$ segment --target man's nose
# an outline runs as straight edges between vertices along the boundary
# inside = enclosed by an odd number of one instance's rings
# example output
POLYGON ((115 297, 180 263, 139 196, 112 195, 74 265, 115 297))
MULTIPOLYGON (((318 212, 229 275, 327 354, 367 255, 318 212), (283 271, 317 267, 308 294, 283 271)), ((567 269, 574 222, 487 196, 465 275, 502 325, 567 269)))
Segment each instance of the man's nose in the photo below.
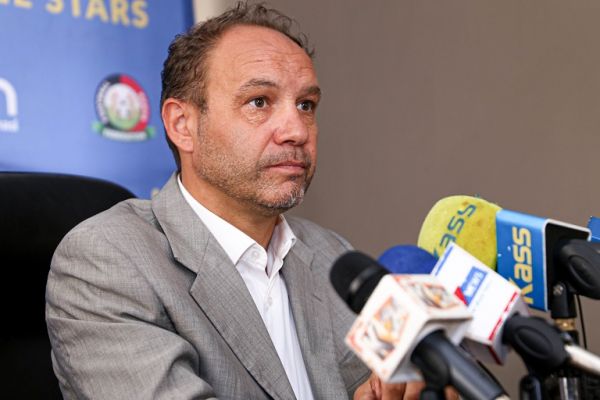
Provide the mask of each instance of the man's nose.
POLYGON ((295 105, 291 106, 287 106, 279 112, 276 130, 274 135, 274 139, 277 144, 290 144, 298 146, 306 143, 309 138, 311 127, 311 123, 314 124, 314 122, 308 120, 307 116, 302 113, 295 105))

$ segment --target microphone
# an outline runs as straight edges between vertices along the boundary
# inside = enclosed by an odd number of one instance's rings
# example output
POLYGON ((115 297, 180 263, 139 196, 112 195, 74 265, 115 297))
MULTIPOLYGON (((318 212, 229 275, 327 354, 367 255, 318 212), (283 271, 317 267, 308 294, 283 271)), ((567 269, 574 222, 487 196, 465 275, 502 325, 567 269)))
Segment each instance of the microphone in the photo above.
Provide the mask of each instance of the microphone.
POLYGON ((330 280, 335 290, 355 314, 360 313, 368 299, 381 279, 389 272, 369 256, 363 253, 356 251, 349 251, 340 256, 334 263, 330 273, 330 280))
POLYGON ((377 261, 391 273, 396 274, 430 274, 438 259, 426 251, 414 245, 397 245, 383 252, 377 261))
POLYGON ((568 364, 593 375, 600 376, 600 357, 570 342, 556 327, 539 317, 526 317, 519 315, 515 315, 508 320, 504 327, 503 340, 511 345, 521 356, 526 364, 540 375, 545 376, 568 364))
POLYGON ((592 353, 575 345, 555 327, 541 318, 529 316, 527 307, 518 295, 518 289, 453 242, 445 251, 435 268, 429 268, 433 256, 425 251, 415 246, 396 246, 383 253, 387 255, 382 264, 391 272, 413 273, 431 273, 437 276, 446 288, 460 297, 474 315, 462 344, 467 350, 479 360, 486 362, 493 360, 500 364, 505 361, 509 345, 517 351, 529 369, 541 376, 545 376, 568 364, 595 375, 600 375, 600 358, 592 353), (421 265, 416 265, 418 259, 427 260, 421 265), (410 259, 414 264, 403 262, 410 259), (391 254, 395 254, 396 260, 392 259, 391 254))
POLYGON ((494 399, 504 395, 504 390, 456 345, 463 337, 471 315, 463 303, 444 288, 433 275, 391 275, 376 261, 361 253, 351 252, 340 257, 333 265, 330 276, 334 288, 353 310, 361 311, 346 337, 346 344, 385 382, 401 382, 418 379, 420 370, 427 384, 427 390, 442 396, 445 385, 452 385, 464 397, 470 399, 494 399))
POLYGON ((479 260, 456 244, 451 242, 435 266, 431 262, 437 258, 417 246, 396 246, 383 253, 389 256, 380 258, 381 262, 392 273, 430 273, 438 277, 438 279, 447 289, 464 302, 473 315, 473 318, 462 343, 463 347, 480 361, 504 364, 509 348, 502 343, 501 333, 502 326, 509 317, 515 313, 528 314, 528 310, 521 298, 519 289, 491 270, 479 260), (422 264, 418 264, 420 260, 425 260, 422 264), (395 254, 394 260, 390 254, 395 254), (412 262, 403 262, 408 259, 412 262))
POLYGON ((455 242, 510 281, 521 288, 524 299, 529 306, 545 311, 551 310, 554 318, 573 318, 575 312, 572 303, 567 299, 569 293, 576 292, 592 298, 600 298, 600 256, 587 241, 590 233, 589 229, 553 220, 502 209, 498 206, 482 199, 466 196, 451 196, 438 201, 427 215, 420 231, 418 245, 438 257, 450 243, 455 242))
POLYGON ((439 258, 449 244, 454 242, 490 267, 495 267, 497 261, 496 228, 495 220, 497 212, 501 210, 499 206, 480 198, 465 196, 450 196, 440 200, 431 208, 424 221, 419 233, 417 245, 439 258))
POLYGON ((452 291, 463 300, 473 314, 473 322, 470 326, 466 336, 469 340, 463 341, 463 346, 478 359, 485 362, 494 362, 498 364, 504 364, 509 348, 503 343, 501 333, 502 327, 508 318, 515 314, 529 315, 528 309, 521 296, 520 290, 488 267, 475 257, 455 243, 451 243, 446 250, 432 272, 447 289, 452 291))

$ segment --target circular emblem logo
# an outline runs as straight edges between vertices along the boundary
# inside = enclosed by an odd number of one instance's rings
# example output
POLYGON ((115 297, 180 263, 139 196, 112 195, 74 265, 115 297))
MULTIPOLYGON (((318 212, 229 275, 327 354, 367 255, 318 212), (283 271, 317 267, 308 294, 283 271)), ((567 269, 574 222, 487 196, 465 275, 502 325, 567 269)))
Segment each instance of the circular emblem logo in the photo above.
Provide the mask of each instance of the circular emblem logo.
POLYGON ((94 123, 94 130, 107 138, 122 141, 141 141, 153 137, 155 132, 154 128, 148 126, 150 115, 150 108, 148 98, 141 86, 131 77, 122 74, 115 74, 107 77, 99 84, 96 94, 96 110, 99 120, 94 123))

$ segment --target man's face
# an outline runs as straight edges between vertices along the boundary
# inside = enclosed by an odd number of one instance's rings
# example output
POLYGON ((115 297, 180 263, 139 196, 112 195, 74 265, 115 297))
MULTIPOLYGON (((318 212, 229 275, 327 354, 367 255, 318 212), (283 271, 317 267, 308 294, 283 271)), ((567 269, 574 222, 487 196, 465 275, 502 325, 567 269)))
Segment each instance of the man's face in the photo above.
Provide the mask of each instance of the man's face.
POLYGON ((206 110, 200 114, 197 138, 193 158, 194 172, 198 178, 208 184, 227 200, 232 199, 264 215, 278 214, 300 203, 315 171, 317 128, 315 110, 320 98, 320 92, 311 60, 299 46, 280 33, 267 28, 252 26, 236 26, 227 31, 220 39, 210 55, 207 63, 206 110))

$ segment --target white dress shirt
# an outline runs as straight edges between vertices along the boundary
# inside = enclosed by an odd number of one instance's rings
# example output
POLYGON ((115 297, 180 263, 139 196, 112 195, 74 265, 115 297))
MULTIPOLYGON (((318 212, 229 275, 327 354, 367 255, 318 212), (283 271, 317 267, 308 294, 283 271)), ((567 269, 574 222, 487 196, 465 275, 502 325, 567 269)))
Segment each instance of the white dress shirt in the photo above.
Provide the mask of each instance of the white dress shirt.
POLYGON ((274 230, 267 250, 240 230, 204 207, 187 191, 178 176, 178 184, 184 198, 216 239, 237 269, 246 285, 267 329, 297 399, 302 400, 313 400, 313 395, 300 348, 294 321, 285 284, 279 272, 283 265, 283 260, 297 239, 282 214, 274 230))

